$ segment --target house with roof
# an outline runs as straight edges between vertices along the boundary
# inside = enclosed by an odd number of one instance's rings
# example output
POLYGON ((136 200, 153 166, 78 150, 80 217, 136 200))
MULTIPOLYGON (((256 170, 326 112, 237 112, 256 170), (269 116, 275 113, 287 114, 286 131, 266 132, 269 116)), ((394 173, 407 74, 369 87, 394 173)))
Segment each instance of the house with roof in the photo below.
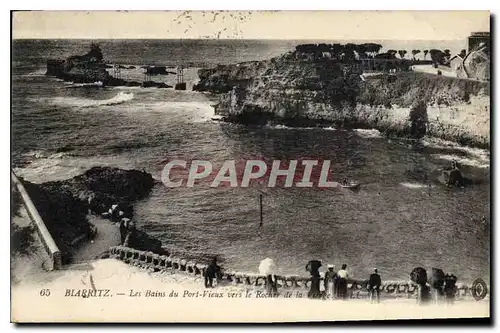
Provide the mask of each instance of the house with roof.
POLYGON ((456 76, 460 78, 467 78, 467 75, 464 69, 464 58, 463 58, 459 55, 454 55, 448 62, 450 68, 454 73, 455 71, 456 76))

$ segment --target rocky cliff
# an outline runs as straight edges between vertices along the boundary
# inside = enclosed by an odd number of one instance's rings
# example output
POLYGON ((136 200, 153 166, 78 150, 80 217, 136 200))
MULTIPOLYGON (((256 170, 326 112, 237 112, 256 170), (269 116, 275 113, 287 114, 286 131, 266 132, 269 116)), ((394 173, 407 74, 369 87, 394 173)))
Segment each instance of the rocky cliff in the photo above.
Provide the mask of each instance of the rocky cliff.
MULTIPOLYGON (((87 218, 89 211, 99 214, 105 212, 114 204, 130 205, 137 200, 145 198, 150 192, 155 182, 150 174, 135 170, 126 170, 104 167, 94 167, 83 174, 67 180, 48 182, 40 184, 34 184, 24 180, 22 182, 54 239, 62 254, 64 263, 69 263, 74 252, 79 244, 74 241, 78 239, 92 239, 93 229, 87 218)), ((134 248, 156 252, 161 252, 161 242, 138 230, 138 236, 134 248)), ((13 200, 15 207, 19 206, 18 201, 14 196, 13 200)), ((17 209, 12 212, 16 213, 17 209)))
POLYGON ((428 135, 479 147, 489 147, 489 83, 413 72, 399 72, 394 74, 362 75, 362 68, 357 61, 346 62, 324 59, 313 60, 302 57, 295 51, 270 60, 218 66, 212 69, 201 69, 199 73, 200 81, 193 89, 199 91, 207 91, 220 94, 220 102, 216 107, 216 114, 223 116, 224 120, 250 124, 283 124, 289 126, 325 126, 375 128, 387 134, 418 137, 428 135), (422 109, 426 109, 416 119, 411 110, 422 109), (415 121, 425 126, 415 126, 415 121), (417 134, 414 128, 420 128, 417 134))

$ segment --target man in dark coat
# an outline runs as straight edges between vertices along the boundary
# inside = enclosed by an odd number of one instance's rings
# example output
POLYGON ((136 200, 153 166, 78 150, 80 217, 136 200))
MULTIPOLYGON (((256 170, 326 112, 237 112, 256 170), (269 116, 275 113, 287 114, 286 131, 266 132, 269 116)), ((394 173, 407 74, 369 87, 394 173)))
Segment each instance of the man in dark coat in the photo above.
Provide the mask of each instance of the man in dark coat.
POLYGON ((375 300, 378 304, 379 301, 380 293, 381 282, 381 278, 376 267, 374 270, 372 274, 370 275, 368 284, 368 288, 370 295, 370 299, 373 303, 375 300))
POLYGON ((216 261, 216 257, 214 257, 211 262, 207 267, 205 271, 205 287, 208 288, 212 288, 213 286, 213 279, 217 277, 220 271, 220 266, 218 266, 216 261))
POLYGON ((306 270, 310 273, 311 277, 311 285, 310 290, 308 293, 308 297, 311 298, 319 298, 321 297, 320 286, 320 279, 319 268, 322 266, 321 261, 315 260, 310 260, 306 266, 306 270))
POLYGON ((410 274, 410 280, 418 285, 417 304, 425 304, 429 303, 431 299, 430 288, 427 284, 428 281, 427 272, 424 268, 420 267, 414 268, 410 274))
POLYGON ((456 286, 457 278, 455 275, 447 273, 445 276, 444 281, 444 293, 447 303, 451 303, 453 302, 456 295, 456 290, 457 290, 456 286))
POLYGON ((347 271, 347 265, 343 264, 341 268, 342 269, 337 272, 338 282, 337 280, 338 290, 338 297, 342 299, 346 299, 348 296, 348 291, 347 293, 348 285, 348 280, 350 277, 347 271))

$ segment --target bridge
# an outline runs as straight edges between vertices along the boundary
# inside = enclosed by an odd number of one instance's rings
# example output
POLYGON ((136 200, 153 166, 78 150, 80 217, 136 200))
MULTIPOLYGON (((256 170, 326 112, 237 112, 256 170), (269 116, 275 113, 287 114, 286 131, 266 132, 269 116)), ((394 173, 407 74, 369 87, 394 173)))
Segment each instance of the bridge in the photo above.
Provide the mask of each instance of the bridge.
POLYGON ((178 66, 182 66, 185 68, 193 67, 196 68, 209 68, 216 67, 216 65, 201 61, 174 61, 170 62, 160 61, 150 60, 152 61, 146 60, 141 60, 140 62, 128 60, 123 60, 117 59, 119 60, 109 60, 103 61, 107 64, 112 65, 117 64, 115 65, 120 65, 135 66, 139 68, 141 67, 156 66, 160 67, 161 66, 169 68, 174 69, 178 66))

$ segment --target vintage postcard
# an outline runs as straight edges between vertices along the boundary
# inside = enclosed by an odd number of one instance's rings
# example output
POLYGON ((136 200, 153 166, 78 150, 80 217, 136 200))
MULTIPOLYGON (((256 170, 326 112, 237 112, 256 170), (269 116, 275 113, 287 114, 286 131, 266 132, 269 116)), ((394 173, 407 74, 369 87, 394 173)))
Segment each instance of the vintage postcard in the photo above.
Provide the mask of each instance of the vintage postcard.
POLYGON ((19 323, 44 322, 257 323, 459 318, 490 318, 491 252, 490 223, 490 15, 489 11, 28 11, 12 13, 11 321, 19 323))

